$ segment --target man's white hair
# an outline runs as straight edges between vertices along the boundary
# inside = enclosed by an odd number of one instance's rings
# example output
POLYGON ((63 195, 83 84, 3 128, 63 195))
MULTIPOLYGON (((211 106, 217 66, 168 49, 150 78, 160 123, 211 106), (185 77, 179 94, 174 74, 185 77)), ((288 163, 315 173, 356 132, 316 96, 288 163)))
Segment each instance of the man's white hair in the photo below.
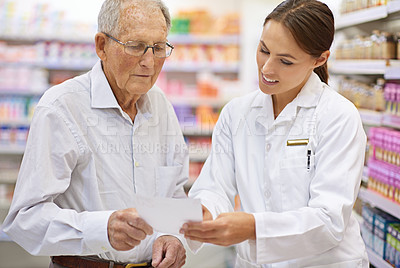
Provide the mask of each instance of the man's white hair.
POLYGON ((162 0, 105 0, 102 6, 98 16, 98 32, 104 32, 117 37, 120 33, 119 23, 120 15, 121 11, 124 6, 124 4, 130 2, 135 3, 139 3, 148 7, 159 8, 162 12, 166 21, 167 31, 169 32, 171 25, 171 19, 168 7, 164 4, 162 0))

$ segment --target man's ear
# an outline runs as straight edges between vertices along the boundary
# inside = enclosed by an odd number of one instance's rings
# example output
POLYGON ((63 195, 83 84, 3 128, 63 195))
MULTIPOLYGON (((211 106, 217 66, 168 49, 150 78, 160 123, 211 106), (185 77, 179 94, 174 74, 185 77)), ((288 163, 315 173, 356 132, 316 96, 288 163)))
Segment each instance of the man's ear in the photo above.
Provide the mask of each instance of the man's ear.
POLYGON ((320 57, 317 58, 315 62, 315 68, 319 67, 326 63, 330 55, 330 51, 328 50, 327 50, 323 52, 320 57))
POLYGON ((95 36, 95 42, 96 52, 98 56, 103 62, 105 61, 107 56, 106 53, 105 48, 107 39, 106 41, 106 37, 107 38, 105 34, 101 33, 97 33, 95 36))

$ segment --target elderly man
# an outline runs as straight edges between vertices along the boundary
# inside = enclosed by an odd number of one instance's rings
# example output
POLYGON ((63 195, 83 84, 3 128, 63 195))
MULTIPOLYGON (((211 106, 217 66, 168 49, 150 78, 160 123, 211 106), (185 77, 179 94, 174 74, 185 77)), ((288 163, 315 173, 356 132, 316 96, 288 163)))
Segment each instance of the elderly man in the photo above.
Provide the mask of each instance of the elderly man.
POLYGON ((166 58, 171 54, 173 47, 166 39, 170 26, 169 10, 159 0, 106 0, 101 9, 98 23, 99 31, 95 38, 97 54, 101 60, 89 72, 49 89, 40 100, 35 112, 11 207, 3 226, 6 233, 31 254, 52 256, 51 267, 181 267, 185 262, 185 250, 181 242, 176 237, 155 232, 136 212, 133 197, 135 193, 143 195, 181 198, 185 197, 183 186, 187 180, 188 168, 188 153, 180 128, 172 107, 160 90, 154 86, 166 58))

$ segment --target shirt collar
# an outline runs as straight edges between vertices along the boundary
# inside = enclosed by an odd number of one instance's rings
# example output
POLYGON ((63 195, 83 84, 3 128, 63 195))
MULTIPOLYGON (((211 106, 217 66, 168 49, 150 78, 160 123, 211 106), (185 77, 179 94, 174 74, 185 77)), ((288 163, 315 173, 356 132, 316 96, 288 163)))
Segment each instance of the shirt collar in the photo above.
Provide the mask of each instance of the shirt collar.
MULTIPOLYGON (((92 67, 91 76, 91 108, 117 108, 122 111, 122 110, 118 103, 110 86, 102 68, 102 64, 100 60, 92 67)), ((143 94, 137 102, 137 107, 140 113, 144 115, 146 119, 151 118, 151 101, 147 94, 143 94)))
MULTIPOLYGON (((287 105, 293 105, 303 107, 315 107, 318 103, 318 102, 323 90, 323 84, 319 77, 316 73, 312 72, 308 80, 294 100, 287 105)), ((251 105, 252 108, 260 108, 273 103, 270 95, 268 95, 266 103, 266 100, 265 94, 260 91, 259 93, 253 101, 251 105)))
POLYGON ((298 107, 303 107, 308 108, 315 107, 318 103, 322 93, 323 89, 323 84, 319 77, 316 73, 312 72, 308 80, 299 93, 293 101, 287 105, 275 121, 273 119, 273 108, 272 99, 271 95, 265 94, 260 90, 256 97, 253 101, 251 105, 252 108, 261 108, 259 111, 261 115, 257 121, 265 126, 275 124, 277 124, 288 121, 292 121, 296 116, 298 111, 298 107))
POLYGON ((292 103, 296 103, 297 106, 302 107, 310 108, 311 107, 316 107, 322 94, 324 86, 323 87, 324 84, 316 73, 312 72, 308 80, 302 89, 292 103))

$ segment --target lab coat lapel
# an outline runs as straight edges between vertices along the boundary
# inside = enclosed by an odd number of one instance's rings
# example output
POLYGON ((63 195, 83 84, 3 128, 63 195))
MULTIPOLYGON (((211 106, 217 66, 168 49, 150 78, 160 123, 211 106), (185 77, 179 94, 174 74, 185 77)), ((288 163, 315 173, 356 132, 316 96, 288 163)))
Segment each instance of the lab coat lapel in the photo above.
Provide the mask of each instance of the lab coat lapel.
POLYGON ((274 120, 273 115, 273 111, 272 100, 271 96, 260 91, 259 91, 251 106, 253 115, 255 119, 255 128, 257 129, 261 127, 264 129, 264 132, 268 130, 273 124, 274 120))

